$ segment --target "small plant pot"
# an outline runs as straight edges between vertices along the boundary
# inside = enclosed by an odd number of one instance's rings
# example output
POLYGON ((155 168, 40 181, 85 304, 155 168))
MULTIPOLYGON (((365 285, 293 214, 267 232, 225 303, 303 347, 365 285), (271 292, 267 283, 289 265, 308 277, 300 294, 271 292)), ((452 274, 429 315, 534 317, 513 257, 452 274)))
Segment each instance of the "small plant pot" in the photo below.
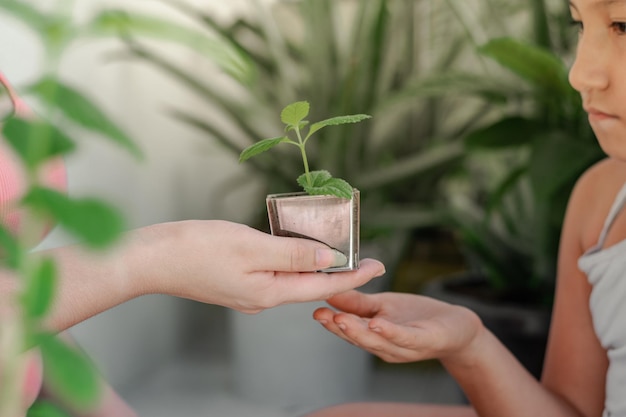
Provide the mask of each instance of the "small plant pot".
POLYGON ((355 188, 351 199, 345 199, 333 196, 312 196, 303 192, 268 195, 266 199, 271 233, 278 236, 306 238, 321 242, 345 254, 348 260, 345 265, 324 269, 323 272, 330 272, 347 271, 357 269, 359 265, 360 198, 360 193, 355 188))

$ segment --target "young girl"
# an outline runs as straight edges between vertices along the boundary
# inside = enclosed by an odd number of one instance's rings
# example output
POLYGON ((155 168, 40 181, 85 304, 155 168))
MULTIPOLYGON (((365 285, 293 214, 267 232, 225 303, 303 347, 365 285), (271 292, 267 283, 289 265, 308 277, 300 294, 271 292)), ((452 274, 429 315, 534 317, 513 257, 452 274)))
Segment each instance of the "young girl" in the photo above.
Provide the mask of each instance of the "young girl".
POLYGON ((405 362, 438 358, 465 391, 472 407, 431 406, 415 404, 347 404, 320 411, 309 416, 392 416, 396 417, 473 416, 493 417, 542 416, 556 417, 561 416, 609 417, 626 416, 626 213, 623 209, 626 194, 626 0, 570 0, 571 15, 580 28, 576 60, 570 72, 570 82, 580 94, 591 125, 601 146, 609 157, 588 170, 579 180, 571 196, 564 223, 559 254, 557 284, 550 335, 541 383, 535 380, 482 324, 474 313, 466 309, 416 295, 385 293, 368 296, 354 291, 333 297, 328 302, 340 312, 324 308, 315 312, 314 317, 332 333, 390 362, 405 362))

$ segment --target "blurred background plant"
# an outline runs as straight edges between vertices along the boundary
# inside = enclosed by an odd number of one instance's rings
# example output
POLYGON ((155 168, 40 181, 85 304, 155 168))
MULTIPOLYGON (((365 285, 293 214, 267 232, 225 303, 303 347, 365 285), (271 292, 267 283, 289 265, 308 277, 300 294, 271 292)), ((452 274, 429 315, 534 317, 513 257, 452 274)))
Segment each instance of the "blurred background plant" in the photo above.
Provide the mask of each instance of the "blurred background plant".
MULTIPOLYGON (((371 114, 373 118, 368 126, 350 125, 323 132, 309 151, 312 169, 327 169, 331 174, 345 179, 361 191, 362 235, 364 242, 387 238, 388 271, 392 271, 412 233, 440 227, 445 219, 440 189, 446 175, 460 168, 465 152, 461 139, 470 131, 489 122, 494 106, 487 98, 497 99, 502 94, 494 81, 470 73, 463 76, 442 73, 448 69, 482 64, 468 43, 464 26, 449 23, 468 12, 478 22, 495 20, 496 12, 488 1, 477 10, 466 7, 461 1, 427 2, 411 0, 304 0, 295 2, 279 1, 272 4, 251 0, 248 14, 228 22, 215 18, 209 8, 202 10, 184 1, 159 0, 194 24, 189 24, 121 10, 105 10, 98 18, 103 33, 117 32, 128 46, 117 58, 139 59, 161 70, 198 95, 210 111, 184 111, 174 103, 166 110, 170 116, 205 133, 208 140, 220 142, 236 158, 242 149, 263 138, 277 136, 283 130, 277 115, 286 103, 307 99, 314 110, 311 120, 323 119, 336 114, 371 114), (196 68, 185 68, 161 53, 158 46, 164 39, 192 49, 222 70, 222 76, 198 77, 196 68), (221 42, 229 47, 215 55, 215 45, 221 42)), ((262 178, 263 185, 257 201, 263 201, 264 194, 293 191, 301 168, 297 156, 287 149, 276 155, 258 158, 251 167, 255 178, 262 178)), ((249 172, 224 186, 224 194, 251 180, 249 172)), ((264 205, 258 203, 258 219, 253 222, 259 228, 267 229, 264 205)))
POLYGON ((529 3, 531 14, 525 30, 515 37, 497 37, 477 46, 478 52, 498 67, 484 76, 497 77, 502 86, 501 116, 464 136, 466 155, 464 172, 450 180, 446 194, 450 204, 452 228, 458 234, 462 246, 468 255, 470 269, 486 278, 485 284, 493 290, 490 297, 520 304, 552 305, 558 247, 565 208, 573 185, 582 172, 603 156, 583 111, 579 94, 568 84, 568 63, 572 56, 577 36, 575 30, 569 28, 567 4, 543 0, 535 0, 529 3))
MULTIPOLYGON (((452 165, 457 167, 462 156, 461 134, 484 118, 484 108, 469 106, 458 98, 434 96, 441 84, 421 82, 425 75, 436 73, 458 61, 464 34, 445 28, 446 43, 440 42, 445 30, 435 23, 430 31, 417 22, 446 18, 416 1, 319 1, 279 2, 272 7, 251 0, 251 14, 231 22, 218 21, 207 11, 198 10, 182 2, 163 0, 176 10, 199 22, 205 32, 194 33, 200 41, 217 37, 231 45, 229 63, 219 59, 216 63, 228 73, 236 93, 224 87, 224 79, 201 79, 159 55, 158 50, 142 42, 144 38, 166 37, 195 49, 198 43, 187 43, 180 36, 186 29, 175 27, 174 23, 119 11, 102 13, 101 21, 116 22, 119 32, 126 40, 130 54, 160 68, 193 90, 215 108, 217 115, 185 113, 174 107, 168 109, 171 115, 206 132, 210 139, 219 141, 237 156, 244 147, 283 130, 276 115, 285 104, 298 99, 308 99, 313 110, 312 119, 323 118, 333 114, 373 114, 373 124, 366 128, 356 125, 321 132, 318 145, 311 148, 311 165, 347 179, 362 191, 365 232, 381 227, 405 228, 437 224, 441 220, 433 201, 439 181, 452 165), (459 120, 440 123, 454 113, 459 120), (442 45, 446 50, 435 55, 432 50, 442 45), (405 94, 408 86, 413 86, 411 95, 405 94), (151 27, 160 30, 146 30, 148 20, 151 27)), ((279 157, 261 159, 253 168, 266 179, 265 189, 272 192, 293 191, 300 168, 297 158, 286 152, 279 157)))
MULTIPOLYGON (((501 109, 490 122, 463 135, 465 157, 463 168, 447 178, 442 190, 446 203, 448 218, 447 228, 453 232, 466 262, 466 270, 423 285, 423 292, 452 303, 465 305, 477 312, 485 324, 512 352, 535 377, 540 378, 548 335, 557 268, 558 249, 565 209, 573 186, 584 170, 604 156, 597 143, 583 111, 579 94, 568 84, 568 63, 573 55, 577 34, 570 26, 568 4, 549 0, 534 0, 524 5, 527 18, 513 31, 484 39, 469 37, 487 66, 464 69, 463 75, 487 79, 499 83, 498 99, 489 102, 501 109)), ((520 23, 519 17, 510 21, 520 23)), ((468 28, 473 26, 462 21, 468 28)))
MULTIPOLYGON (((11 150, 19 160, 26 176, 24 195, 11 210, 20 210, 22 217, 18 234, 14 235, 6 226, 0 224, 1 267, 14 272, 22 282, 15 300, 2 300, 14 304, 17 313, 1 317, 0 415, 21 415, 22 402, 21 382, 24 369, 24 350, 36 347, 40 350, 45 368, 44 379, 61 401, 73 410, 87 410, 96 404, 99 396, 99 376, 94 366, 79 350, 64 343, 42 325, 54 301, 57 279, 57 271, 54 260, 31 251, 49 224, 59 225, 89 249, 101 250, 114 243, 125 227, 123 217, 108 204, 96 198, 75 198, 43 184, 40 179, 43 167, 62 158, 75 150, 76 136, 82 131, 94 132, 103 139, 117 143, 139 158, 140 151, 131 139, 89 98, 57 77, 56 70, 67 46, 84 34, 81 28, 75 25, 70 17, 71 6, 57 8, 44 12, 20 1, 3 0, 0 8, 29 27, 38 38, 45 52, 43 74, 31 84, 14 89, 0 72, 0 100, 6 105, 0 122, 3 151, 11 150), (30 112, 18 96, 18 92, 30 98, 35 105, 35 112, 30 112)), ((37 401, 28 411, 28 416, 64 416, 66 412, 51 402, 37 401)))
MULTIPOLYGON (((361 189, 363 239, 391 235, 424 235, 427 230, 451 230, 471 268, 485 275, 489 286, 511 296, 549 303, 554 282, 556 255, 564 207, 576 177, 602 155, 582 114, 579 98, 567 82, 567 63, 571 58, 576 34, 569 28, 568 6, 554 0, 536 0, 522 4, 508 0, 448 1, 382 0, 320 0, 280 1, 270 4, 251 0, 248 14, 227 22, 215 18, 209 9, 202 10, 182 0, 158 0, 196 25, 187 25, 120 10, 102 12, 98 19, 103 32, 120 35, 128 46, 118 57, 143 60, 195 92, 212 111, 184 111, 174 104, 166 111, 173 117, 206 133, 208 139, 219 142, 236 157, 242 149, 264 137, 276 136, 282 129, 275 115, 288 102, 305 99, 311 102, 314 120, 336 114, 366 113, 374 116, 368 126, 351 125, 323 133, 310 152, 314 169, 326 169, 361 189), (200 77, 161 54, 155 40, 173 42, 194 49, 229 76, 200 77)), ((292 191, 300 168, 296 157, 287 150, 281 155, 258 159, 251 168, 264 180, 262 193, 292 191)), ((237 182, 228 182, 223 192, 236 188, 237 182)), ((258 219, 255 224, 265 228, 266 221, 258 219)), ((238 184, 250 180, 247 174, 238 184)), ((259 217, 265 214, 259 203, 259 217)), ((402 244, 392 250, 401 253, 402 244)))

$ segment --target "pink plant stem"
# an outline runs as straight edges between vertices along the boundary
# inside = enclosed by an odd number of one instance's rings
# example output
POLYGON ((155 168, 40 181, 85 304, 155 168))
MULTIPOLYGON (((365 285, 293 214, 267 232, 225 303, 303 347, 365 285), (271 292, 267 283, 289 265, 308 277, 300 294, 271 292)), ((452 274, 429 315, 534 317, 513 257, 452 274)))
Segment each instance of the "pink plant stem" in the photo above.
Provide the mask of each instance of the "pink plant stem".
POLYGON ((20 117, 26 117, 32 115, 31 111, 25 101, 20 98, 6 76, 0 71, 0 83, 7 91, 9 95, 9 98, 12 104, 13 108, 12 114, 14 114, 20 117))

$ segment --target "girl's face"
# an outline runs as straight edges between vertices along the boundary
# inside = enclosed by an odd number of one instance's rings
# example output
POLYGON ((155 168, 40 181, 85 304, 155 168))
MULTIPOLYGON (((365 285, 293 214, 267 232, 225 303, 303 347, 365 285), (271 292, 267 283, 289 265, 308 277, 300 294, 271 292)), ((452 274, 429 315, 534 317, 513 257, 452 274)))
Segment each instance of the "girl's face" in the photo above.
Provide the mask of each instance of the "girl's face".
POLYGON ((569 78, 571 84, 581 95, 584 109, 588 114, 590 123, 602 148, 608 155, 626 161, 626 0, 570 0, 570 9, 573 20, 580 27, 576 59, 570 71, 569 78))

